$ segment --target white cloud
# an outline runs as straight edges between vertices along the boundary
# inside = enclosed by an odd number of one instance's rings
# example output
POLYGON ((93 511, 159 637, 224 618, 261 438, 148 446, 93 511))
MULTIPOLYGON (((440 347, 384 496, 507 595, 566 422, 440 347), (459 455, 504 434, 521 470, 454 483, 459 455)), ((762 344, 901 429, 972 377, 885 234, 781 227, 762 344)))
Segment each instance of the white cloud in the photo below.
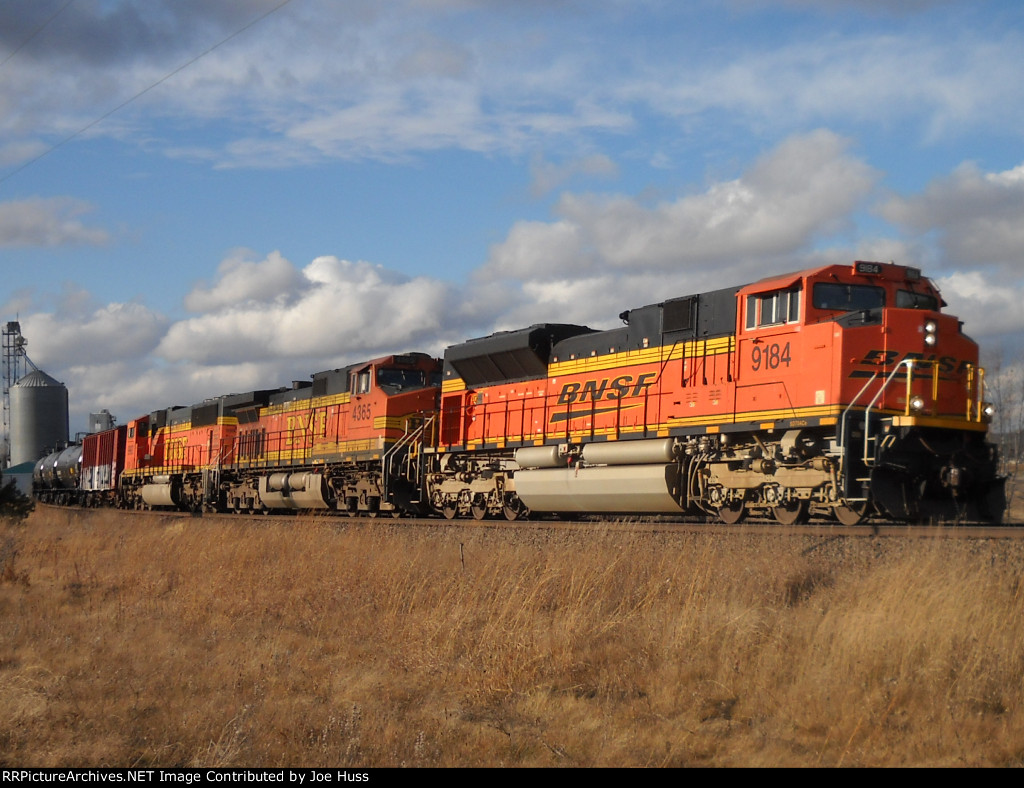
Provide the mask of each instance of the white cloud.
POLYGON ((959 0, 729 0, 740 5, 749 4, 765 6, 775 5, 780 3, 793 6, 804 6, 814 10, 836 11, 846 8, 861 9, 872 12, 897 15, 907 15, 930 11, 937 8, 953 4, 959 0))
POLYGON ((576 272, 581 272, 593 266, 594 261, 589 249, 585 248, 584 231, 578 223, 564 220, 554 222, 520 221, 512 227, 505 240, 492 248, 487 265, 479 274, 481 278, 554 279, 576 272))
POLYGON ((869 166, 848 154, 846 141, 826 130, 790 138, 766 154, 739 179, 712 184, 704 192, 649 206, 630 196, 564 194, 555 209, 560 218, 552 223, 522 222, 515 225, 504 242, 495 245, 483 274, 555 282, 572 273, 589 276, 617 270, 632 277, 645 272, 678 272, 682 269, 715 266, 720 274, 734 268, 737 275, 754 270, 757 264, 783 255, 807 251, 813 241, 845 228, 852 214, 870 193, 878 176, 869 166))
POLYGON ((439 329, 449 285, 437 280, 410 278, 367 262, 353 262, 329 256, 319 257, 300 270, 275 252, 263 262, 242 264, 232 261, 221 267, 219 280, 210 288, 193 292, 188 300, 193 309, 203 306, 207 312, 173 324, 160 344, 156 354, 171 362, 187 361, 202 365, 235 364, 252 359, 339 359, 410 350, 439 329), (286 283, 287 290, 276 295, 270 282, 252 287, 244 297, 232 297, 238 281, 248 282, 254 272, 270 271, 272 280, 286 283))
POLYGON ((1024 164, 999 172, 985 173, 970 161, 961 165, 948 175, 936 178, 919 193, 892 197, 879 206, 879 214, 895 225, 902 227, 932 265, 925 270, 937 280, 951 311, 963 320, 968 334, 978 339, 1009 336, 1012 344, 1019 344, 1019 336, 1024 333, 1024 266, 1024 164))
MULTIPOLYGON (((963 34, 947 38, 930 30, 840 35, 819 24, 802 34, 780 30, 745 47, 712 46, 686 35, 681 46, 651 46, 646 37, 617 35, 618 4, 586 5, 533 3, 311 2, 290 5, 161 82, 184 64, 272 7, 269 3, 154 2, 144 8, 120 4, 103 16, 87 5, 70 7, 62 25, 34 49, 11 60, 0 75, 0 152, 25 158, 39 148, 43 128, 49 145, 105 119, 88 133, 143 139, 148 147, 226 166, 273 167, 289 163, 368 158, 395 161, 419 152, 450 148, 504 153, 556 146, 578 151, 605 134, 636 130, 638 110, 688 122, 707 114, 705 130, 721 124, 774 129, 776 134, 853 120, 879 128, 904 127, 909 120, 935 137, 989 125, 995 117, 1019 126, 1024 95, 1017 68, 1022 40, 1012 29, 1001 36, 963 34), (167 121, 194 126, 226 120, 218 143, 185 144, 165 139, 167 121), (105 115, 145 90, 145 99, 105 115)), ((679 3, 680 10, 644 9, 671 36, 687 28, 692 12, 679 3)), ((0 12, 14 40, 27 15, 0 12)), ((866 7, 883 7, 883 0, 861 0, 866 7)))
POLYGON ((236 255, 226 258, 218 268, 218 279, 213 287, 206 287, 204 283, 197 286, 185 297, 185 308, 193 312, 206 312, 247 302, 268 303, 288 302, 302 282, 302 277, 292 264, 275 251, 262 261, 255 262, 244 259, 245 252, 239 251, 236 255))
MULTIPOLYGON (((158 409, 195 404, 206 398, 222 394, 287 386, 290 381, 277 363, 254 361, 237 364, 199 367, 185 363, 177 364, 155 363, 152 357, 137 361, 114 361, 104 364, 76 365, 61 370, 59 378, 68 388, 72 430, 83 428, 87 413, 107 408, 121 423, 158 409)), ((308 374, 303 372, 300 377, 308 380, 308 374)))
MULTIPOLYGON (((54 312, 40 312, 21 317, 22 333, 30 339, 29 356, 49 366, 98 365, 121 361, 130 362, 146 358, 157 345, 167 328, 169 320, 140 303, 112 303, 103 306, 75 309, 64 309, 54 312)), ((65 305, 73 303, 65 299, 65 305)))
POLYGON ((820 29, 805 37, 772 37, 770 47, 751 46, 739 53, 727 47, 702 62, 665 63, 657 59, 646 63, 646 68, 611 81, 609 92, 625 100, 651 106, 658 114, 693 121, 707 115, 707 123, 735 123, 741 127, 791 129, 813 124, 868 123, 874 129, 905 129, 909 123, 933 139, 985 127, 994 122, 1020 123, 1024 101, 1024 88, 1017 77, 1017 53, 1023 44, 1017 31, 1003 31, 999 37, 973 35, 969 30, 960 35, 940 37, 925 29, 918 33, 874 32, 860 36, 831 34, 820 29))
POLYGON ((71 245, 102 245, 111 240, 108 232, 102 229, 88 227, 78 219, 95 208, 87 202, 66 197, 44 198, 0 202, 0 247, 51 247, 71 245))
POLYGON ((618 175, 618 167, 607 155, 595 154, 578 159, 574 159, 557 164, 545 160, 543 156, 537 155, 531 160, 530 171, 532 180, 531 193, 535 196, 541 196, 555 190, 574 177, 581 176, 610 178, 618 175))
POLYGON ((0 166, 6 167, 23 163, 45 154, 48 149, 46 145, 39 141, 26 141, 17 139, 0 145, 0 166))
POLYGON ((375 264, 322 256, 299 268, 276 251, 256 262, 237 252, 221 263, 211 284, 199 284, 185 299, 195 315, 174 321, 138 303, 96 304, 92 295, 78 288, 66 291, 54 311, 41 311, 28 295, 18 297, 22 328, 33 360, 69 387, 73 424, 83 424, 86 413, 104 406, 124 420, 167 405, 185 405, 228 392, 277 387, 319 371, 384 354, 407 351, 441 353, 446 345, 490 331, 495 320, 514 303, 506 289, 489 282, 478 282, 468 296, 457 290, 450 283, 425 277, 410 277, 375 264))
POLYGON ((1024 278, 994 286, 994 282, 981 271, 957 272, 948 276, 938 278, 936 282, 949 306, 948 310, 965 320, 965 331, 974 338, 1013 334, 1017 334, 1017 342, 1024 329, 1024 315, 1020 307, 1024 300, 1024 278))
POLYGON ((903 225, 909 230, 920 235, 936 234, 946 259, 946 265, 964 268, 995 264, 1017 271, 1024 260, 1024 165, 999 173, 982 173, 974 163, 966 163, 957 168, 951 175, 935 179, 921 194, 891 198, 879 211, 889 221, 903 225))
POLYGON ((1024 182, 1024 163, 1016 167, 1006 171, 998 173, 989 173, 985 175, 985 179, 993 183, 1006 186, 1015 187, 1021 186, 1024 182))

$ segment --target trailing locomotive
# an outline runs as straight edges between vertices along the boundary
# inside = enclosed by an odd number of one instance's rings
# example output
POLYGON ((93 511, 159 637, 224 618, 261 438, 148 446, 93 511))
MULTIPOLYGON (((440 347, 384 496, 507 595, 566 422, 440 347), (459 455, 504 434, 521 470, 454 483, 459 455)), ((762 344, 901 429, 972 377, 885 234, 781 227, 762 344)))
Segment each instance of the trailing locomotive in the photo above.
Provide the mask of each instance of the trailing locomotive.
POLYGON ((731 524, 752 513, 789 524, 817 517, 852 525, 873 514, 904 521, 999 520, 1006 505, 994 447, 986 440, 990 416, 977 349, 955 316, 944 314, 940 292, 914 267, 862 261, 822 267, 624 311, 621 327, 602 331, 572 324, 541 324, 448 346, 441 361, 422 354, 395 355, 316 375, 292 388, 230 395, 193 406, 155 412, 127 424, 120 459, 116 437, 88 436, 76 488, 49 484, 44 472, 54 455, 37 466, 37 494, 45 500, 111 503, 121 506, 251 511, 318 509, 370 515, 411 513, 476 518, 540 515, 709 515, 731 524), (103 440, 110 450, 91 451, 90 442, 103 440))

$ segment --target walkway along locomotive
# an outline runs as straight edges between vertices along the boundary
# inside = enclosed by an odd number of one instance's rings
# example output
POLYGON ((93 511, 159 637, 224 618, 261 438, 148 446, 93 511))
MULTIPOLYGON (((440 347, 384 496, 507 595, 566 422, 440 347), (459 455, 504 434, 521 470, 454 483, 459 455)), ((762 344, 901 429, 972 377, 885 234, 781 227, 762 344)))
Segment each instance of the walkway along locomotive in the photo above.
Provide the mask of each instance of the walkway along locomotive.
POLYGON ((447 347, 442 361, 420 353, 393 355, 314 375, 291 388, 225 395, 187 408, 167 408, 84 440, 79 469, 49 471, 74 459, 57 452, 37 465, 37 495, 44 500, 121 506, 250 511, 289 509, 515 519, 539 514, 674 515, 703 513, 733 524, 752 512, 789 524, 822 517, 852 525, 873 514, 904 521, 1000 520, 1006 504, 994 446, 986 440, 991 415, 976 346, 945 306, 934 284, 913 267, 861 261, 768 278, 748 285, 663 301, 621 313, 624 326, 603 331, 566 323, 540 324, 447 347))

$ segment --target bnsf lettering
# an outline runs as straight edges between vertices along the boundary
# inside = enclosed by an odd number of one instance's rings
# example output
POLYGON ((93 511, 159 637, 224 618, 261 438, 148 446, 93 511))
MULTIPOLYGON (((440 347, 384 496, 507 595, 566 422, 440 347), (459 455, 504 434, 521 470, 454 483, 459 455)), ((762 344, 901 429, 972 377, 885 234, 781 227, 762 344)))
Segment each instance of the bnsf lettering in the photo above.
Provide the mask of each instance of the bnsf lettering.
POLYGON ((314 428, 314 417, 322 429, 326 420, 326 413, 318 413, 315 417, 311 415, 299 415, 287 417, 287 429, 290 431, 305 431, 314 428))
POLYGON ((567 383, 562 387, 557 404, 572 404, 585 401, 616 400, 629 396, 637 396, 657 378, 657 373, 651 372, 635 376, 631 375, 623 375, 613 379, 607 378, 582 382, 567 383))
POLYGON ((860 363, 869 365, 886 366, 895 362, 899 355, 898 351, 892 350, 887 351, 879 350, 871 350, 865 356, 860 363))
POLYGON ((911 358, 917 365, 930 368, 933 364, 937 364, 941 372, 948 374, 955 373, 963 375, 971 364, 967 361, 962 361, 950 356, 939 357, 934 354, 927 356, 921 353, 912 352, 905 354, 901 359, 898 351, 894 350, 885 351, 876 349, 868 352, 859 363, 867 365, 885 367, 911 358))
POLYGON ((930 368, 933 364, 937 364, 941 372, 946 373, 951 373, 957 370, 962 373, 966 371, 969 362, 959 362, 959 370, 957 358, 948 356, 938 357, 933 354, 927 357, 920 353, 908 353, 904 356, 904 360, 913 359, 916 364, 930 368))

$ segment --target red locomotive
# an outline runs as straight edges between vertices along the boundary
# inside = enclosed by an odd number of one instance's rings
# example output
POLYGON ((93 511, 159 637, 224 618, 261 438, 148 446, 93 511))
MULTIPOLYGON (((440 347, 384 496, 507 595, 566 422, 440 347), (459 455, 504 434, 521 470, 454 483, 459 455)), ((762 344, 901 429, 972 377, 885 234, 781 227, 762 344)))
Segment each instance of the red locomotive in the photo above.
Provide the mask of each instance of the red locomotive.
MULTIPOLYGON (((365 514, 439 513, 447 517, 524 517, 533 514, 711 514, 730 524, 753 512, 788 524, 824 516, 851 525, 874 513, 899 520, 1000 520, 1005 505, 995 448, 986 440, 990 414, 976 345, 949 314, 935 286, 914 267, 861 261, 822 267, 622 312, 623 327, 601 331, 570 324, 541 324, 448 347, 442 362, 420 353, 389 356, 312 376, 290 388, 229 395, 186 408, 157 411, 123 426, 123 469, 107 460, 115 477, 102 493, 124 507, 160 506, 246 511, 322 509, 365 514)), ((40 477, 37 494, 56 499, 40 477)), ((79 500, 95 500, 99 491, 81 490, 79 500)))

